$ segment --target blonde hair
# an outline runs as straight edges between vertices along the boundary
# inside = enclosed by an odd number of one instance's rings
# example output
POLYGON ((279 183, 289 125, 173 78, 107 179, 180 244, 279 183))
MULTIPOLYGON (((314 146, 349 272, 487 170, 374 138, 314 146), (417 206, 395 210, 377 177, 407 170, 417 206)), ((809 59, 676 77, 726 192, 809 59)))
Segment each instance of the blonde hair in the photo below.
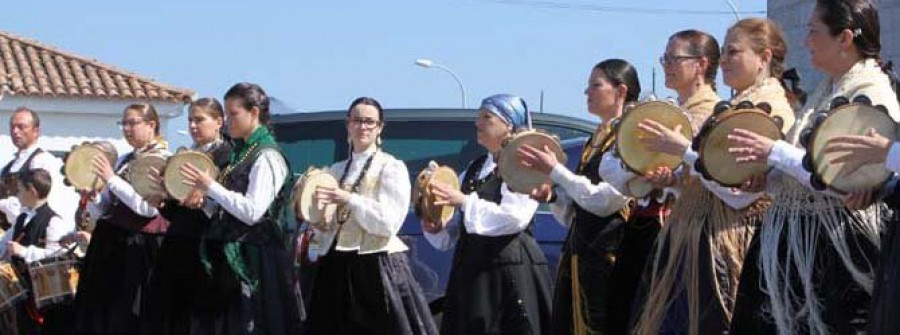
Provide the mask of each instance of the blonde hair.
POLYGON ((125 108, 123 114, 126 114, 131 111, 139 112, 143 121, 151 121, 155 123, 154 127, 155 141, 165 148, 168 148, 168 144, 162 135, 160 129, 161 125, 158 113, 154 106, 148 103, 138 103, 129 105, 125 108))

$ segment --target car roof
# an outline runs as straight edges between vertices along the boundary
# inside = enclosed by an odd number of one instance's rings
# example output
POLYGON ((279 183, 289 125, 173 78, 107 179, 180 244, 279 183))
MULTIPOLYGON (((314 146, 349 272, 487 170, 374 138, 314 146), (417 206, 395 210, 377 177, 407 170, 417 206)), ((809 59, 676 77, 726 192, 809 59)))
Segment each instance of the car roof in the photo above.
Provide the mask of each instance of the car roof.
MULTIPOLYGON (((402 109, 385 109, 385 121, 389 122, 416 121, 474 121, 477 115, 478 109, 428 108, 404 108, 402 109)), ((302 112, 272 115, 271 123, 275 125, 309 121, 324 121, 343 120, 346 116, 346 110, 333 110, 329 111, 302 112)), ((582 130, 592 134, 596 128, 596 122, 568 116, 548 113, 532 113, 534 122, 543 125, 563 126, 582 130)))

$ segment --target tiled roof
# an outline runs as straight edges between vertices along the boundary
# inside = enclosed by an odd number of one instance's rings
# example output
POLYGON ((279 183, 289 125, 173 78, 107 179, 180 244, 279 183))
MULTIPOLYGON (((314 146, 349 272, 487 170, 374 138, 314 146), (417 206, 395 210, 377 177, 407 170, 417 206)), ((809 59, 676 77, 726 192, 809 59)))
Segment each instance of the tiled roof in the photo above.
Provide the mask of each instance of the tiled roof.
POLYGON ((0 88, 5 94, 16 95, 91 98, 156 100, 183 102, 189 102, 194 95, 193 91, 168 85, 89 59, 56 49, 38 42, 22 38, 0 30, 0 88))

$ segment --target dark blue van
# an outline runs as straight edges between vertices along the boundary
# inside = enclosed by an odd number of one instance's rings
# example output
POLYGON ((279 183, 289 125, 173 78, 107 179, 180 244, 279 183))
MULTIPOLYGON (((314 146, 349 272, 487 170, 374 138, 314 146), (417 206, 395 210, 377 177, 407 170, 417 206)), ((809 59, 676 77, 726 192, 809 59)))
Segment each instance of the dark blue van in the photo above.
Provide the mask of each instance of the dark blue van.
MULTIPOLYGON (((476 142, 475 123, 477 109, 386 109, 385 114, 385 129, 382 135, 384 150, 405 162, 409 170, 411 181, 432 160, 461 172, 468 162, 481 155, 485 152, 476 142)), ((346 110, 273 115, 272 122, 278 142, 288 159, 292 172, 299 177, 309 166, 324 167, 349 156, 345 125, 346 110)), ((443 296, 449 273, 453 252, 435 250, 423 236, 419 220, 411 209, 399 235, 410 248, 409 255, 413 272, 430 302, 438 301, 443 296)), ((569 158, 568 164, 571 170, 578 162, 583 144, 596 128, 596 123, 565 116, 537 113, 532 115, 534 127, 557 135, 569 158)), ((535 219, 534 235, 547 257, 554 273, 561 249, 567 230, 554 219, 547 205, 541 205, 535 219)), ((301 277, 308 277, 314 270, 314 264, 299 261, 301 277)), ((309 292, 311 288, 305 287, 303 292, 309 292)), ((290 222, 286 226, 292 227, 297 226, 290 222)), ((301 280, 307 285, 311 280, 301 280)))

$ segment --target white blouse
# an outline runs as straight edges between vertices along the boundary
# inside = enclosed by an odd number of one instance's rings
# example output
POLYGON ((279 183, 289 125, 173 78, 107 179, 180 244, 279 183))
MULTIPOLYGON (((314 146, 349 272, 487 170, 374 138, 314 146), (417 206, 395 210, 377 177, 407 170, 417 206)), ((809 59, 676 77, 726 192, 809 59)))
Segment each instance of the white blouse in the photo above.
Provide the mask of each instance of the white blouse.
POLYGON ((749 192, 743 192, 735 188, 723 186, 714 181, 705 179, 695 168, 695 163, 699 158, 698 153, 691 148, 687 148, 683 157, 683 160, 689 168, 689 172, 691 176, 699 178, 704 187, 730 207, 734 209, 742 209, 752 204, 765 194, 762 192, 751 193, 749 192))
MULTIPOLYGON (((557 164, 553 169, 550 176, 556 186, 557 200, 550 205, 555 218, 564 226, 569 226, 574 218, 574 203, 585 210, 601 217, 608 216, 620 210, 626 205, 629 198, 622 193, 612 183, 604 181, 594 185, 587 177, 575 174, 561 164, 557 164)), ((615 166, 608 162, 604 165, 602 161, 599 167, 600 175, 609 177, 616 176, 628 177, 626 175, 607 171, 615 166)), ((617 180, 616 183, 624 185, 628 180, 617 180)), ((604 155, 603 159, 610 155, 604 155)))
MULTIPOLYGON (((116 196, 120 202, 124 204, 136 214, 143 217, 152 218, 159 214, 157 209, 144 200, 142 196, 135 191, 132 185, 118 175, 127 167, 121 163, 129 155, 122 155, 117 160, 115 166, 119 166, 114 175, 109 179, 103 191, 91 202, 89 202, 87 208, 92 218, 96 219, 102 216, 108 210, 112 200, 111 194, 116 196)), ((163 156, 169 156, 168 152, 164 151, 163 156)))
MULTIPOLYGON (((438 233, 434 234, 422 231, 427 240, 436 248, 440 250, 447 250, 451 248, 459 237, 459 224, 460 218, 468 233, 485 236, 501 236, 515 234, 527 229, 538 207, 538 203, 530 198, 527 194, 516 193, 512 192, 504 181, 501 187, 501 200, 499 204, 479 197, 476 191, 467 195, 462 206, 462 217, 458 215, 448 224, 447 228, 438 233)), ((479 180, 486 178, 495 169, 497 165, 493 155, 489 154, 477 176, 479 180)), ((465 171, 460 176, 460 181, 464 181, 465 171)))

